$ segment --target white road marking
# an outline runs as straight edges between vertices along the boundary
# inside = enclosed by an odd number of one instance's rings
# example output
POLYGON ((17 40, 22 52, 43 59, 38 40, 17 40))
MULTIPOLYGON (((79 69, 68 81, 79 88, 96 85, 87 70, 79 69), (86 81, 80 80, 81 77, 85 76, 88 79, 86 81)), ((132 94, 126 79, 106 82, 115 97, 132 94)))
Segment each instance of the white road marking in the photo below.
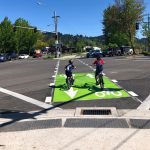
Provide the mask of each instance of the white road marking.
POLYGON ((113 79, 112 81, 115 83, 119 82, 118 81, 113 79))
POLYGON ((143 110, 141 109, 146 110, 150 110, 150 95, 149 95, 137 109, 139 110, 143 110))
POLYGON ((132 91, 128 91, 129 94, 133 96, 139 96, 137 94, 132 91))
POLYGON ((91 78, 95 78, 93 74, 88 74, 85 76, 87 76, 91 78))
POLYGON ((0 88, 0 92, 7 94, 20 99, 24 101, 28 102, 37 106, 47 109, 53 107, 53 105, 49 105, 44 103, 32 98, 26 96, 12 91, 5 89, 1 87, 0 88))
MULTIPOLYGON (((58 73, 59 63, 60 65, 60 61, 59 59, 56 65, 56 69, 55 67, 56 71, 54 71, 55 73, 56 74, 52 76, 54 79, 54 83, 51 83, 48 85, 53 86, 54 86, 56 81, 56 77, 58 73)), ((51 96, 50 97, 46 97, 45 99, 45 103, 51 103, 54 89, 53 87, 51 91, 51 96)))
POLYGON ((62 75, 58 75, 61 77, 67 78, 66 77, 66 75, 64 74, 62 75))
POLYGON ((58 69, 60 64, 60 60, 58 60, 57 64, 55 69, 57 70, 56 74, 53 76, 51 76, 55 78, 54 81, 54 85, 56 81, 56 77, 58 73, 58 69))
POLYGON ((74 90, 72 86, 68 91, 64 91, 70 98, 74 98, 76 94, 78 91, 79 90, 74 90))
POLYGON ((52 97, 46 97, 45 102, 46 103, 51 103, 52 99, 52 97))
POLYGON ((111 72, 109 73, 114 74, 119 73, 117 72, 111 72))
POLYGON ((54 83, 50 83, 49 86, 54 86, 55 84, 54 83))

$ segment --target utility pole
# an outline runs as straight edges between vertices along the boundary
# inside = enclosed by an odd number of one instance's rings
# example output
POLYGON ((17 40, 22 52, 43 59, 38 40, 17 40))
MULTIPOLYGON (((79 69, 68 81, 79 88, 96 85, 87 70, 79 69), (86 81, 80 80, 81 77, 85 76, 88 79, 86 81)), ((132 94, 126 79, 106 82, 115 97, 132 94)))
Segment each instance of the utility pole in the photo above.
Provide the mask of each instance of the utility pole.
POLYGON ((58 22, 58 18, 61 16, 56 16, 56 11, 54 11, 54 16, 51 17, 54 19, 55 31, 54 30, 55 34, 55 38, 56 52, 56 57, 58 58, 60 56, 61 50, 60 45, 59 47, 58 34, 57 28, 58 22))

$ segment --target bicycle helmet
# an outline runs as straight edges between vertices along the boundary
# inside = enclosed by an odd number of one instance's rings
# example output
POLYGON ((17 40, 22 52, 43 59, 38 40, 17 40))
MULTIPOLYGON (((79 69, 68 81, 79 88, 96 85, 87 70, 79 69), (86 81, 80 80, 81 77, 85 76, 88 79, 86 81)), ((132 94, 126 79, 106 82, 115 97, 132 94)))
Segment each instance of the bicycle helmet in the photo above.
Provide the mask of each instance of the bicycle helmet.
POLYGON ((69 60, 69 64, 73 64, 73 60, 69 60))
POLYGON ((101 58, 100 54, 98 57, 97 55, 97 60, 100 60, 101 58))

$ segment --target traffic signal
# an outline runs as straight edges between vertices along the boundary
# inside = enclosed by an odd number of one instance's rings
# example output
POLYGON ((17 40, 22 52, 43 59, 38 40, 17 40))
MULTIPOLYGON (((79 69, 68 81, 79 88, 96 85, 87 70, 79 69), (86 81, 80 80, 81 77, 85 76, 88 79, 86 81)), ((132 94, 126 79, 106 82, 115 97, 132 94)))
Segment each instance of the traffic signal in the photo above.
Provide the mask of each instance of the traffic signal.
POLYGON ((139 23, 136 23, 136 30, 139 30, 139 23))
POLYGON ((37 32, 37 28, 35 26, 34 31, 35 34, 37 32))
POLYGON ((16 27, 13 27, 13 32, 16 32, 16 27))

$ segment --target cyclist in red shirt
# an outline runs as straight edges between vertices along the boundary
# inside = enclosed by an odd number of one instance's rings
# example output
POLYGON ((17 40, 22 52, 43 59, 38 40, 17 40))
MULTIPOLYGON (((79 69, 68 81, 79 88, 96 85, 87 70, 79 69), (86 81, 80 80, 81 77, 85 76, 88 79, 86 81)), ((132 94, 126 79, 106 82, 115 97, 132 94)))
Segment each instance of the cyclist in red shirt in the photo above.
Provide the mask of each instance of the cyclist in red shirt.
MULTIPOLYGON (((102 56, 98 56, 97 58, 93 63, 96 67, 95 75, 96 85, 100 84, 97 82, 97 77, 99 74, 103 75, 103 70, 104 60, 100 57, 102 56)), ((104 81, 102 77, 102 83, 104 86, 104 81)))

